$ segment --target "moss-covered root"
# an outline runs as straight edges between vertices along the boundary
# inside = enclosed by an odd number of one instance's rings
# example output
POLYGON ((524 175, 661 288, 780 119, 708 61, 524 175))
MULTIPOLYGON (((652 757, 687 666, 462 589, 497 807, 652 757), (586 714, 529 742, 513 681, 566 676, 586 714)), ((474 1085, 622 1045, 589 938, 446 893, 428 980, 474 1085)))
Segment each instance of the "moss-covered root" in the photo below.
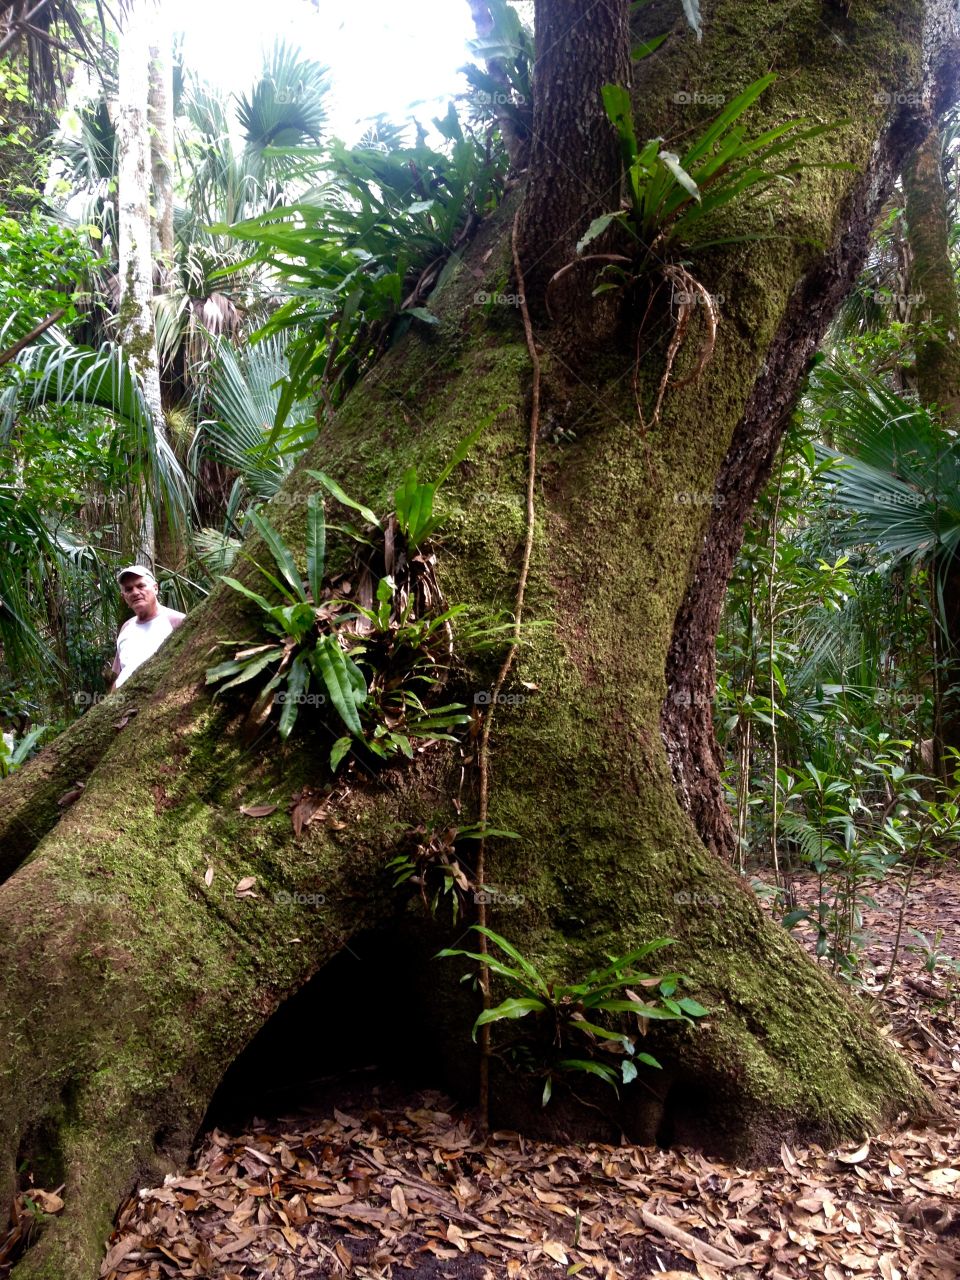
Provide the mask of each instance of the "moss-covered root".
MULTIPOLYGON (((650 1074, 647 1089, 625 1090, 613 1135, 623 1132, 635 1140, 690 1144, 720 1157, 750 1164, 779 1159, 780 1143, 815 1141, 827 1146, 880 1131, 905 1116, 918 1123, 938 1114, 937 1104, 908 1066, 864 1016, 864 1010, 812 962, 780 926, 774 926, 739 892, 726 897, 718 881, 710 884, 709 898, 717 909, 674 930, 679 943, 664 954, 664 964, 685 971, 711 1015, 690 1029, 655 1025, 643 1046, 660 1060, 664 1070, 650 1074)), ((499 1090, 492 1119, 494 1126, 531 1128, 538 1118, 522 1095, 499 1090)), ((621 953, 624 946, 623 921, 618 919, 616 929, 592 943, 597 955, 621 953)), ((557 934, 551 944, 561 956, 569 945, 557 934)), ((540 1131, 549 1117, 540 1111, 540 1131)))
POLYGON ((169 654, 164 659, 150 662, 120 689, 93 707, 25 765, 0 783, 0 883, 10 876, 55 825, 64 811, 63 799, 87 781, 120 732, 119 725, 131 722, 130 713, 136 716, 139 705, 152 694, 169 661, 169 654))
POLYGON ((133 1189, 138 1171, 155 1173, 149 1181, 159 1181, 164 1170, 150 1157, 149 1133, 145 1131, 147 1119, 137 1113, 131 1095, 117 1089, 117 1083, 93 1080, 71 1107, 69 1117, 63 1114, 59 1128, 52 1134, 63 1160, 64 1208, 60 1215, 48 1219, 35 1244, 21 1258, 12 1273, 12 1280, 93 1280, 98 1275, 106 1241, 118 1205, 133 1189))

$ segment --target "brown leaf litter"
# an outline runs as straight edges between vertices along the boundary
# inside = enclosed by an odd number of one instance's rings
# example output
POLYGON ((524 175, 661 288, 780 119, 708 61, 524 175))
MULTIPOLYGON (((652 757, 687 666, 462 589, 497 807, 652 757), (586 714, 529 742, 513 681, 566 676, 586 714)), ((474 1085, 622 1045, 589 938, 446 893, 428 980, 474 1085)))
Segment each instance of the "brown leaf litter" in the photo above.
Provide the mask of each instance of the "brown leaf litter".
MULTIPOLYGON (((191 1170, 142 1191, 121 1208, 101 1271, 102 1280, 163 1280, 168 1277, 215 1277, 219 1280, 286 1280, 353 1276, 379 1280, 525 1280, 578 1275, 616 1280, 696 1274, 704 1280, 811 1277, 826 1280, 953 1280, 960 1275, 960 1136, 954 1123, 875 1134, 837 1151, 783 1145, 779 1164, 750 1169, 714 1161, 691 1149, 531 1142, 509 1131, 481 1139, 464 1112, 429 1090, 389 1108, 372 1091, 366 1103, 290 1126, 257 1122, 251 1133, 232 1135, 215 1130, 205 1135, 191 1170)), ((921 956, 907 953, 879 1008, 895 1041, 941 1101, 960 1116, 960 1013, 958 987, 921 968, 921 956)), ((916 889, 909 923, 944 928, 943 953, 960 958, 960 872, 927 873, 916 889)), ((867 918, 876 935, 869 952, 882 965, 892 950, 898 887, 886 884, 867 918)), ((15 1246, 0 1239, 0 1277, 15 1246)), ((20 1198, 19 1223, 30 1216, 20 1198)))

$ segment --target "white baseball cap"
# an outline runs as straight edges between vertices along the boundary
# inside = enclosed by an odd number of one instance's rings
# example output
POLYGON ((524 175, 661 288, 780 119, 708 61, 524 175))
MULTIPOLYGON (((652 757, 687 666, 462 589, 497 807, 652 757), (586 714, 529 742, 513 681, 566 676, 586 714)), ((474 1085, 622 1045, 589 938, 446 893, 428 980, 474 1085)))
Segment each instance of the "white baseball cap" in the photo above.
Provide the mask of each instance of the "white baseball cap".
POLYGON ((143 565, 135 564, 122 568, 117 574, 117 580, 122 583, 123 578, 128 575, 134 575, 147 578, 156 583, 156 577, 151 570, 143 565))

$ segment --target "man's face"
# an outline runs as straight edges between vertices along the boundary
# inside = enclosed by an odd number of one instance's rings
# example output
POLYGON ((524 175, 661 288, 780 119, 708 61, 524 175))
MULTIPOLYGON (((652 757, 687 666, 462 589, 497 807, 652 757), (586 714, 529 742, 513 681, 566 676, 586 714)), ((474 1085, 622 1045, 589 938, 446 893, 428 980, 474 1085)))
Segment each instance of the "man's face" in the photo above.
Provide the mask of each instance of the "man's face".
POLYGON ((154 616, 158 611, 157 590, 157 584, 148 577, 130 574, 124 577, 121 583, 121 594, 126 604, 132 609, 138 620, 145 620, 154 616))

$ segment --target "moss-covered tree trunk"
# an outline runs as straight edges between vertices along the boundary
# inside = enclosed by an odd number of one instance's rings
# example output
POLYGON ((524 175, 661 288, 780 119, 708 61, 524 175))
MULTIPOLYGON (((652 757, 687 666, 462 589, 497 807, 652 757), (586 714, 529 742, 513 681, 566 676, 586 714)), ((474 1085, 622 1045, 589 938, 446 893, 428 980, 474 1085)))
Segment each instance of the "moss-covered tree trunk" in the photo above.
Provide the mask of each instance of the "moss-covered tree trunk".
MULTIPOLYGON (((951 221, 942 169, 943 162, 941 134, 935 123, 905 166, 902 174, 911 262, 910 276, 911 292, 916 298, 914 306, 917 389, 922 401, 941 416, 945 427, 955 427, 960 408, 960 304, 950 249, 951 221)), ((936 770, 945 778, 949 770, 946 748, 960 747, 960 567, 954 554, 942 554, 934 564, 939 589, 934 611, 939 653, 934 714, 934 750, 936 770)))
MULTIPOLYGON (((537 322, 543 373, 534 532, 526 615, 552 625, 531 631, 505 693, 492 712, 475 695, 491 686, 496 663, 458 675, 445 693, 493 714, 490 821, 520 839, 489 842, 485 882, 499 885, 508 905, 491 905, 493 925, 554 974, 573 974, 654 935, 675 937, 669 963, 690 974, 696 995, 714 1012, 696 1031, 665 1034, 657 1047, 665 1069, 618 1119, 638 1139, 693 1140, 745 1157, 795 1135, 832 1140, 931 1106, 915 1078, 850 1000, 774 924, 697 834, 685 779, 698 775, 697 749, 678 729, 677 699, 664 717, 668 662, 673 682, 705 690, 718 600, 751 501, 810 352, 863 254, 878 203, 916 138, 916 123, 881 96, 919 82, 922 8, 902 0, 855 4, 849 17, 815 1, 720 0, 706 7, 702 46, 682 25, 655 56, 642 62, 634 92, 638 136, 691 136, 715 108, 773 65, 780 77, 754 112, 757 131, 799 114, 848 122, 819 142, 820 158, 853 162, 855 169, 807 172, 777 210, 776 237, 715 249, 694 264, 697 277, 722 304, 714 357, 697 382, 668 392, 660 425, 645 441, 637 422, 632 373, 637 334, 628 315, 598 343, 588 300, 553 349, 550 329, 537 322), (592 351, 571 365, 571 333, 592 351)), ((211 702, 203 677, 216 641, 253 634, 254 621, 227 588, 217 590, 143 670, 0 789, 0 1203, 12 1193, 19 1160, 63 1174, 67 1207, 15 1275, 91 1280, 116 1203, 139 1178, 153 1180, 185 1157, 217 1081, 277 1006, 365 929, 397 930, 431 1055, 449 1081, 469 1090, 476 1065, 465 1053, 474 1012, 455 963, 430 964, 440 936, 453 944, 461 929, 444 932, 393 889, 385 865, 420 823, 468 821, 478 812, 475 744, 460 752, 436 746, 407 766, 371 777, 358 766, 327 804, 327 814, 294 837, 290 809, 304 788, 326 787, 329 737, 307 725, 281 749, 275 736, 245 736, 241 703, 211 702), (249 817, 240 807, 277 803, 273 813, 249 817), (256 876, 254 896, 237 896, 239 881, 256 876)), ((482 230, 433 305, 442 323, 409 332, 346 402, 305 465, 320 466, 378 512, 411 460, 433 477, 468 431, 483 417, 494 416, 470 456, 440 493, 447 524, 437 545, 437 575, 448 601, 513 609, 525 533, 531 362, 516 311, 476 304, 477 294, 504 295, 513 272, 509 245, 519 190, 482 230)), ((575 220, 538 246, 535 223, 522 224, 522 258, 535 283, 537 254, 562 262, 607 192, 593 178, 575 220)), ((300 466, 270 512, 291 545, 302 547, 310 481, 300 466)), ((655 314, 640 368, 640 392, 651 405, 671 333, 670 315, 655 314)), ((543 0, 537 21, 592 22, 589 0, 543 0)), ((495 1124, 528 1115, 524 1089, 503 1080, 495 1091, 495 1124)), ((602 84, 623 56, 587 40, 593 70, 577 82, 602 84)), ((951 66, 930 59, 930 77, 939 94, 953 89, 951 66)), ((564 61, 545 52, 537 77, 563 77, 564 61)), ((688 373, 696 361, 697 323, 678 363, 688 373)), ((567 164, 555 167, 561 205, 564 184, 580 182, 567 164)), ((728 226, 742 236, 755 216, 745 207, 728 226)), ((613 33, 626 6, 606 0, 613 33)))

